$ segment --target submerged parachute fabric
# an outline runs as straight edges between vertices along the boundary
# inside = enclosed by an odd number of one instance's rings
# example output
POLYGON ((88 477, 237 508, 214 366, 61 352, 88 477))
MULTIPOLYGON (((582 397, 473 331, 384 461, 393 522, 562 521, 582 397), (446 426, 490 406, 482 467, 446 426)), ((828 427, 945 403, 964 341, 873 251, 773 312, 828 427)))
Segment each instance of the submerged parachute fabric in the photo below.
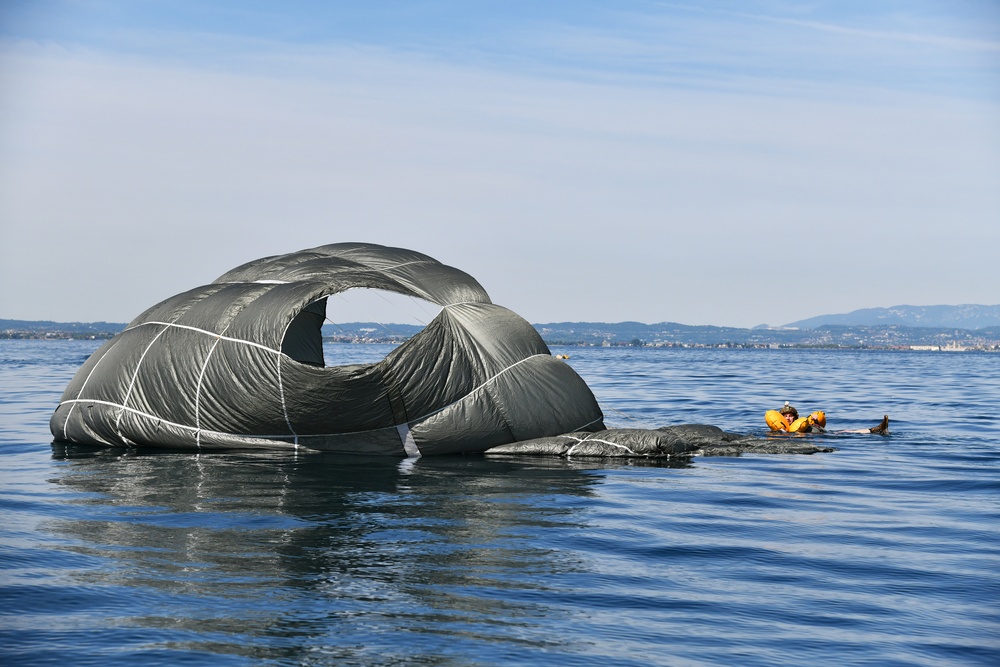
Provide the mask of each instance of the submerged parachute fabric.
POLYGON ((685 460, 695 456, 733 456, 746 453, 763 454, 808 454, 836 451, 831 447, 790 437, 761 438, 727 432, 716 426, 699 424, 682 424, 654 429, 611 428, 597 432, 568 433, 558 436, 539 438, 501 445, 489 449, 484 453, 489 456, 539 456, 569 458, 595 458, 677 460, 685 460))
POLYGON ((410 250, 358 243, 336 244, 257 260, 231 270, 212 283, 171 297, 144 312, 90 357, 70 383, 49 423, 56 439, 93 445, 189 448, 273 448, 302 447, 321 450, 402 455, 478 452, 497 445, 575 431, 603 429, 602 414, 590 389, 568 365, 554 358, 533 327, 514 313, 492 303, 482 286, 466 273, 410 250), (380 289, 424 299, 443 307, 439 315, 419 333, 374 365, 323 367, 321 331, 328 296, 358 287, 380 289))

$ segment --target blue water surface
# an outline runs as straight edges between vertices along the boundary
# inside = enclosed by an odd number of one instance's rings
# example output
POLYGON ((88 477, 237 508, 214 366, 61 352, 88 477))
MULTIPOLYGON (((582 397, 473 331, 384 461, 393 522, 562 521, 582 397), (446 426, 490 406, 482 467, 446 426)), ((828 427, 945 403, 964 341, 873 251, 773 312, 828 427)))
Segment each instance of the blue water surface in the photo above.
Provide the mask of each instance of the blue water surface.
MULTIPOLYGON (((890 414, 891 437, 834 433, 818 437, 834 454, 697 458, 687 465, 457 456, 408 460, 325 455, 149 453, 52 445, 47 423, 65 385, 98 343, 62 341, 0 341, 0 663, 7 665, 617 665, 997 665, 1000 657, 1000 354, 855 351, 557 348, 589 383, 615 427, 709 422, 740 433, 764 433, 763 411, 789 400, 803 412, 824 408, 832 431, 868 427, 890 414)), ((353 362, 383 356, 388 346, 336 346, 327 353, 353 362)))

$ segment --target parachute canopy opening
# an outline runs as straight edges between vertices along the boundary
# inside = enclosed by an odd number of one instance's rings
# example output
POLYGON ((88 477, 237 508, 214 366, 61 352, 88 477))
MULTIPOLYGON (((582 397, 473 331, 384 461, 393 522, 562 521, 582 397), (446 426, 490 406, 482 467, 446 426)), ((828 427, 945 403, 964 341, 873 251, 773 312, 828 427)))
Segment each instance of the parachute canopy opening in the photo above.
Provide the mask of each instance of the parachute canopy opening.
POLYGON ((282 353, 303 364, 321 367, 325 366, 322 336, 322 327, 326 312, 327 299, 323 298, 306 306, 290 323, 282 339, 281 348, 282 353))
POLYGON ((419 334, 442 310, 441 306, 419 298, 379 289, 355 288, 329 296, 326 303, 326 317, 323 329, 323 342, 326 365, 333 366, 375 363, 382 360, 394 347, 419 334), (363 346, 355 343, 369 343, 363 346))

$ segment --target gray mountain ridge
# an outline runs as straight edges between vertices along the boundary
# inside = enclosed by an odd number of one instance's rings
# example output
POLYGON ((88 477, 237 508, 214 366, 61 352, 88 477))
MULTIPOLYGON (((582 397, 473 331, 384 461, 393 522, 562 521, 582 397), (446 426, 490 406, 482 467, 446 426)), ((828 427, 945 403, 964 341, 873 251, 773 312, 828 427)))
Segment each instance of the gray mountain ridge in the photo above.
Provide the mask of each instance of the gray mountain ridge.
POLYGON ((963 305, 943 305, 923 306, 899 305, 886 308, 865 308, 842 314, 828 314, 797 321, 783 326, 790 328, 813 329, 826 325, 857 326, 896 325, 916 327, 943 327, 975 330, 990 327, 1000 326, 1000 305, 961 304, 963 305))

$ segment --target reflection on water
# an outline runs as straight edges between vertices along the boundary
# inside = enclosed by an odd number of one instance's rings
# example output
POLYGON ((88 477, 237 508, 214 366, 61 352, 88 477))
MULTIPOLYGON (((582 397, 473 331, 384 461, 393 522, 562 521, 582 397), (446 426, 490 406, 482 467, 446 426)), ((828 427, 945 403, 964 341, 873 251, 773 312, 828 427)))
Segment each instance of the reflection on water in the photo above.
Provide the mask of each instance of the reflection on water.
POLYGON ((87 584, 148 591, 159 599, 152 605, 145 599, 129 622, 140 627, 170 628, 178 632, 178 644, 195 650, 210 641, 228 647, 220 652, 242 654, 252 637, 270 637, 266 645, 284 657, 321 647, 358 658, 360 653, 383 656, 429 633, 474 639, 480 635, 543 647, 554 640, 535 629, 543 614, 551 623, 552 610, 544 605, 547 576, 574 570, 578 564, 558 549, 540 547, 534 535, 580 527, 576 520, 582 498, 590 496, 598 477, 564 462, 510 462, 456 457, 412 460, 334 456, 184 455, 92 452, 76 447, 55 447, 54 457, 72 462, 54 482, 88 494, 94 517, 57 523, 53 529, 76 542, 78 552, 107 560, 102 567, 83 573, 87 584), (265 591, 270 599, 254 599, 265 591))

